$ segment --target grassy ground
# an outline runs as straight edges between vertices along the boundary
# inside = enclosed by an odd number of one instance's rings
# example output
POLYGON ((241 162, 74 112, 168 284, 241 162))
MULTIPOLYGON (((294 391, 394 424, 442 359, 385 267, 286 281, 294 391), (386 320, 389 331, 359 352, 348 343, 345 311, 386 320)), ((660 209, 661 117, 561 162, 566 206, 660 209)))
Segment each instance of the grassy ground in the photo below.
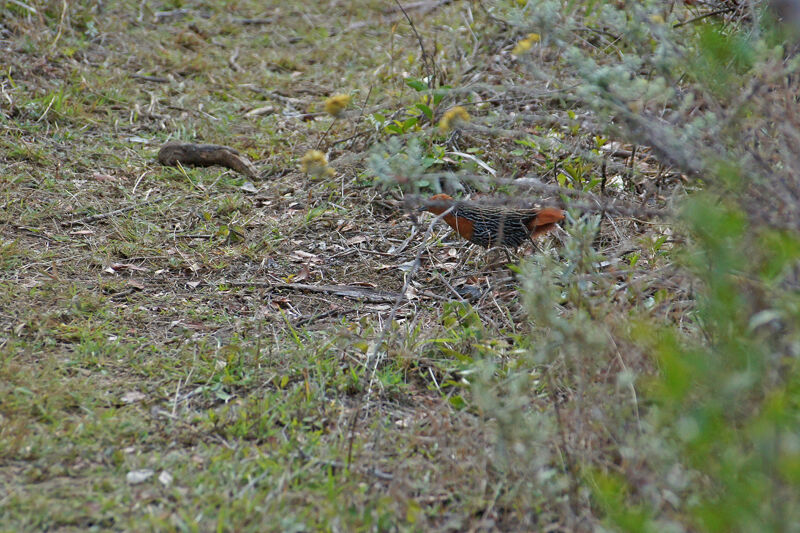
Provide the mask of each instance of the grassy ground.
MULTIPOLYGON (((398 292, 403 284, 402 264, 412 260, 420 239, 395 254, 410 235, 412 224, 351 165, 338 164, 336 179, 314 181, 297 170, 297 159, 326 135, 328 146, 355 133, 346 120, 333 125, 321 109, 324 98, 335 92, 351 93, 358 104, 403 100, 412 92, 400 78, 418 52, 411 30, 382 2, 217 5, 116 2, 67 8, 63 20, 60 3, 36 5, 36 14, 6 3, 4 21, 2 231, 2 400, 0 476, 3 529, 213 529, 238 530, 383 529, 392 524, 462 528, 481 521, 492 496, 483 482, 488 432, 475 415, 452 407, 450 391, 439 388, 455 366, 424 341, 420 331, 440 323, 441 303, 430 298, 404 304, 397 315, 414 334, 373 377, 364 359, 393 302, 361 302, 322 293, 286 292, 247 286, 249 282, 345 283, 398 292), (217 169, 168 169, 155 163, 156 150, 169 138, 234 146, 255 161, 263 178, 246 190, 243 176, 217 169), (270 105, 272 114, 245 116, 249 110, 270 105), (138 484, 128 477, 139 470, 153 476, 138 484)), ((442 7, 420 24, 422 31, 461 14, 462 8, 442 7)), ((369 135, 336 145, 335 155, 365 151, 369 135)), ((422 276, 419 289, 449 298, 440 279, 422 276)), ((446 40, 466 40, 463 30, 446 40)))
MULTIPOLYGON (((0 508, 2 530, 183 530, 276 531, 588 529, 597 522, 586 495, 566 483, 551 483, 553 469, 570 472, 571 459, 558 451, 579 446, 583 459, 635 477, 621 443, 633 417, 616 426, 609 406, 586 407, 583 383, 589 383, 622 409, 639 409, 618 373, 651 369, 643 355, 620 346, 609 358, 579 365, 577 355, 546 376, 530 369, 525 383, 506 378, 550 339, 527 335, 530 306, 523 305, 514 273, 453 238, 442 224, 429 237, 403 210, 398 186, 376 186, 364 155, 392 132, 365 119, 375 113, 397 119, 400 130, 421 97, 404 79, 425 77, 416 34, 394 4, 385 2, 243 2, 4 3, 2 9, 0 95, 0 508), (161 144, 174 139, 232 146, 256 162, 258 181, 221 168, 165 168, 154 160, 161 144), (555 448, 516 427, 512 415, 547 412, 570 430, 555 448), (315 147, 327 153, 337 175, 316 179, 297 170, 300 157, 315 147), (370 292, 367 300, 286 287, 290 283, 358 286, 370 292), (337 92, 353 95, 350 115, 335 121, 322 109, 325 98, 337 92), (481 295, 468 308, 455 291, 466 285, 481 295), (409 295, 390 317, 397 295, 413 272, 409 295), (471 374, 500 376, 471 389, 471 374), (513 405, 522 386, 526 405, 513 405), (419 271, 408 269, 422 251, 419 271)), ((525 75, 503 23, 479 3, 455 2, 408 11, 447 85, 483 87, 449 95, 436 112, 471 97, 475 116, 507 106, 515 112, 486 126, 487 130, 444 142, 433 169, 478 168, 464 152, 488 162, 503 176, 539 172, 546 184, 597 179, 601 168, 563 151, 528 150, 504 133, 519 113, 538 136, 590 151, 604 144, 588 112, 561 99, 559 90, 525 75), (523 80, 542 96, 524 108, 499 90, 523 80)), ((605 303, 594 309, 613 332, 634 302, 642 302, 649 316, 679 320, 693 306, 688 289, 664 275, 676 237, 664 222, 620 216, 605 226, 593 245, 630 268, 605 273, 610 284, 592 285, 605 303)), ((683 179, 622 143, 614 143, 607 164, 615 195, 662 204, 664 190, 683 192, 683 179), (645 176, 658 176, 658 190, 638 187, 645 176)), ((556 257, 567 236, 562 231, 537 258, 556 257)), ((555 54, 545 49, 535 59, 547 65, 555 54)))

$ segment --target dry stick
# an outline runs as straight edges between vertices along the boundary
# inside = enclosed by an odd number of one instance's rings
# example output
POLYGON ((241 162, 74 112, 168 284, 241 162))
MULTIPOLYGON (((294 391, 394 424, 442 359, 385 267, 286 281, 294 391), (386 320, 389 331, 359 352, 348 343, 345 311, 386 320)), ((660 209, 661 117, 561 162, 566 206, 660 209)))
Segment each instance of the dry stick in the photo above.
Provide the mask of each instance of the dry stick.
POLYGON ((272 24, 276 20, 273 18, 239 18, 237 19, 233 19, 233 23, 234 22, 245 25, 255 25, 272 24))
POLYGON ((355 312, 357 309, 334 309, 329 311, 303 318, 299 320, 295 323, 295 327, 299 327, 304 326, 308 324, 317 320, 333 316, 339 315, 343 315, 355 312))
POLYGON ((683 22, 677 23, 673 25, 673 28, 678 28, 698 21, 709 17, 734 11, 738 8, 734 7, 727 7, 703 14, 683 22))
POLYGON ((429 71, 428 87, 432 88, 435 82, 436 72, 436 67, 435 62, 432 57, 429 57, 423 43, 423 41, 410 17, 398 0, 395 0, 395 2, 404 15, 417 39, 420 47, 424 64, 429 71))
POLYGON ((601 196, 605 196, 605 189, 607 181, 607 161, 609 156, 608 152, 604 157, 602 162, 601 171, 601 196))
MULTIPOLYGON (((374 356, 374 362, 369 384, 366 398, 363 403, 358 406, 354 413, 350 429, 350 434, 346 467, 348 471, 351 463, 353 442, 359 413, 363 404, 368 404, 372 393, 375 375, 380 358, 376 355, 378 350, 385 340, 388 329, 394 321, 397 312, 401 303, 405 296, 411 281, 414 275, 421 265, 421 257, 425 250, 425 246, 421 245, 415 257, 413 266, 407 275, 402 289, 396 300, 388 318, 388 326, 384 327, 372 353, 369 355, 365 367, 370 364, 369 359, 374 356)), ((427 242, 433 232, 434 225, 441 219, 452 211, 455 206, 451 206, 449 209, 434 218, 429 225, 423 238, 423 242, 427 242)))
POLYGON ((170 83, 170 79, 163 77, 151 76, 147 75, 143 75, 132 73, 134 74, 129 74, 129 76, 136 79, 140 79, 144 81, 147 81, 155 83, 170 83))
POLYGON ((332 148, 337 145, 343 143, 357 139, 359 137, 373 133, 370 131, 362 131, 354 134, 348 137, 334 141, 330 145, 329 147, 332 148))
POLYGON ((34 14, 38 14, 38 12, 32 7, 31 7, 24 3, 18 0, 7 0, 10 2, 22 8, 27 10, 31 13, 34 14))
MULTIPOLYGON (((607 181, 607 160, 609 156, 607 152, 603 159, 601 169, 601 196, 605 199, 606 193, 605 189, 607 181)), ((604 221, 608 215, 604 207, 601 207, 600 218, 596 233, 592 244, 597 244, 600 238, 604 221)), ((633 152, 635 152, 635 145, 633 152)))
POLYGON ((57 33, 54 39, 49 48, 51 52, 54 49, 62 34, 64 22, 65 17, 67 9, 67 0, 63 0, 62 7, 62 11, 60 19, 57 33))
POLYGON ((132 187, 131 196, 135 196, 136 191, 140 183, 145 176, 149 171, 147 170, 141 174, 136 181, 133 188, 132 187))
POLYGON ((165 18, 177 15, 184 15, 190 12, 190 10, 185 8, 176 9, 172 10, 156 12, 154 15, 155 22, 159 22, 160 18, 165 18))
POLYGON ((342 285, 314 285, 298 283, 266 282, 259 282, 251 281, 247 282, 225 281, 221 281, 222 284, 239 287, 260 287, 270 289, 277 289, 296 290, 314 292, 332 293, 338 296, 367 300, 376 303, 388 303, 396 301, 398 298, 402 299, 404 293, 399 294, 390 292, 373 290, 365 287, 342 285))
MULTIPOLYGON (((405 10, 425 9, 426 12, 438 7, 440 7, 452 3, 453 0, 440 0, 432 2, 426 1, 420 1, 409 4, 405 6, 405 10)), ((383 13, 390 14, 395 12, 399 10, 395 8, 390 8, 384 11, 383 13)))
POLYGON ((239 55, 240 50, 237 46, 231 55, 228 60, 230 67, 236 72, 240 72, 242 69, 236 61, 239 55))
MULTIPOLYGON (((360 109, 358 117, 352 121, 352 127, 351 132, 355 132, 357 128, 357 123, 364 115, 365 109, 367 105, 371 95, 373 88, 371 84, 368 91, 368 92, 360 109)), ((351 135, 349 140, 354 140, 347 147, 348 150, 352 149, 354 143, 356 138, 364 133, 356 132, 351 135)), ((335 145, 338 143, 333 143, 331 147, 335 145)))
MULTIPOLYGON (((145 204, 140 204, 136 205, 133 205, 118 209, 110 212, 92 215, 81 219, 69 221, 65 221, 60 224, 63 226, 72 226, 83 223, 91 223, 119 214, 136 209, 137 208, 145 204)), ((150 201, 145 203, 151 203, 150 201)))
POLYGON ((336 123, 337 119, 338 118, 334 117, 333 120, 329 126, 321 136, 315 148, 318 151, 323 141, 336 123))
MULTIPOLYGON (((258 321, 257 343, 255 353, 255 361, 260 364, 261 344, 263 333, 263 329, 264 319, 258 321)), ((263 302, 264 298, 263 291, 259 291, 259 302, 263 302)), ((256 313, 258 313, 258 307, 256 307, 256 313)))
POLYGON ((465 302, 465 300, 447 280, 438 272, 436 272, 436 273, 439 278, 448 289, 457 297, 460 302, 465 302))
MULTIPOLYGON (((172 411, 171 413, 173 417, 176 416, 176 412, 179 399, 181 386, 182 382, 182 378, 179 378, 179 380, 176 388, 176 392, 174 396, 173 401, 172 411)), ((188 382, 188 377, 187 379, 187 384, 188 382)))

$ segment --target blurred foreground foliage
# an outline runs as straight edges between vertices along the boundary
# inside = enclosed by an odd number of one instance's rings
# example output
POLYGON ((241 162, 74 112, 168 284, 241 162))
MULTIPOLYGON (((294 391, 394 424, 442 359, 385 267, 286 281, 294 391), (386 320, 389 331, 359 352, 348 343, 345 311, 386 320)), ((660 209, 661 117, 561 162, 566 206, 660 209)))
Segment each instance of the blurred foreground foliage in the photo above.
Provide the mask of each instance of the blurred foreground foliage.
MULTIPOLYGON (((651 146, 661 162, 679 168, 691 182, 687 195, 673 198, 679 211, 678 222, 688 239, 672 256, 693 288, 694 308, 673 318, 655 320, 639 307, 630 310, 625 323, 611 324, 602 311, 602 295, 594 297, 579 289, 558 294, 544 288, 543 275, 564 289, 579 283, 581 267, 558 279, 552 264, 536 271, 528 288, 537 346, 547 338, 547 349, 537 358, 553 369, 560 360, 595 370, 589 378, 561 377, 577 381, 575 410, 585 425, 603 422, 619 446, 620 457, 599 457, 582 442, 556 438, 557 446, 574 465, 564 470, 589 496, 587 505, 600 509, 613 529, 640 531, 797 531, 800 527, 800 298, 798 287, 800 271, 800 161, 793 148, 799 138, 797 60, 764 2, 727 20, 713 17, 683 25, 663 2, 627 2, 629 9, 620 10, 617 2, 546 2, 559 20, 579 23, 619 38, 612 53, 600 53, 569 40, 576 27, 565 24, 549 34, 580 79, 580 100, 602 116, 608 133, 651 146), (621 367, 617 377, 618 386, 636 383, 638 410, 622 409, 615 399, 599 397, 598 378, 621 343, 644 356, 636 376, 621 367), (542 310, 564 305, 564 312, 542 319, 542 310)), ((548 25, 538 26, 530 2, 520 15, 519 25, 548 35, 548 25)), ((577 488, 571 505, 577 524, 582 516, 577 488)), ((568 259, 574 263, 586 257, 585 251, 568 259)))

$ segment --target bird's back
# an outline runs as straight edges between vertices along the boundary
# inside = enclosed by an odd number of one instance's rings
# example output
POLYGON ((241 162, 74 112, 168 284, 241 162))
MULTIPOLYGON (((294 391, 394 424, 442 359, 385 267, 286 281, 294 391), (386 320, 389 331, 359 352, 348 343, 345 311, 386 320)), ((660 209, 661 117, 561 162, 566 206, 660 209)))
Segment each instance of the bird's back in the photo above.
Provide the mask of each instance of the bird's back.
POLYGON ((456 221, 463 219, 471 223, 471 235, 464 235, 458 228, 454 228, 471 242, 487 248, 492 246, 501 245, 512 247, 518 247, 529 239, 531 234, 529 226, 536 218, 538 210, 511 209, 502 207, 464 203, 457 203, 453 211, 456 221))
POLYGON ((490 205, 464 201, 457 201, 445 194, 439 194, 429 198, 434 204, 427 205, 422 208, 438 215, 443 215, 443 220, 455 230, 460 236, 480 246, 489 247, 500 245, 518 247, 529 239, 553 229, 558 222, 564 218, 564 213, 561 209, 549 207, 538 209, 521 209, 490 205))

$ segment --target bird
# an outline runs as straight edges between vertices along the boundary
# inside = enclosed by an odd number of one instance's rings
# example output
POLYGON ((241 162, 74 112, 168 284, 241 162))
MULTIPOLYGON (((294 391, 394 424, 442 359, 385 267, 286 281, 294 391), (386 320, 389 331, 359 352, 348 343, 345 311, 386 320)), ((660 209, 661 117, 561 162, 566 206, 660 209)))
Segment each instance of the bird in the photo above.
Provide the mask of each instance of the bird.
POLYGON ((513 248, 517 248, 525 242, 543 234, 555 228, 557 223, 565 218, 565 212, 559 208, 549 207, 529 209, 520 209, 501 206, 493 206, 465 201, 457 201, 447 194, 436 194, 419 210, 430 212, 438 216, 450 210, 442 219, 462 237, 471 242, 486 248, 500 245, 513 248))

